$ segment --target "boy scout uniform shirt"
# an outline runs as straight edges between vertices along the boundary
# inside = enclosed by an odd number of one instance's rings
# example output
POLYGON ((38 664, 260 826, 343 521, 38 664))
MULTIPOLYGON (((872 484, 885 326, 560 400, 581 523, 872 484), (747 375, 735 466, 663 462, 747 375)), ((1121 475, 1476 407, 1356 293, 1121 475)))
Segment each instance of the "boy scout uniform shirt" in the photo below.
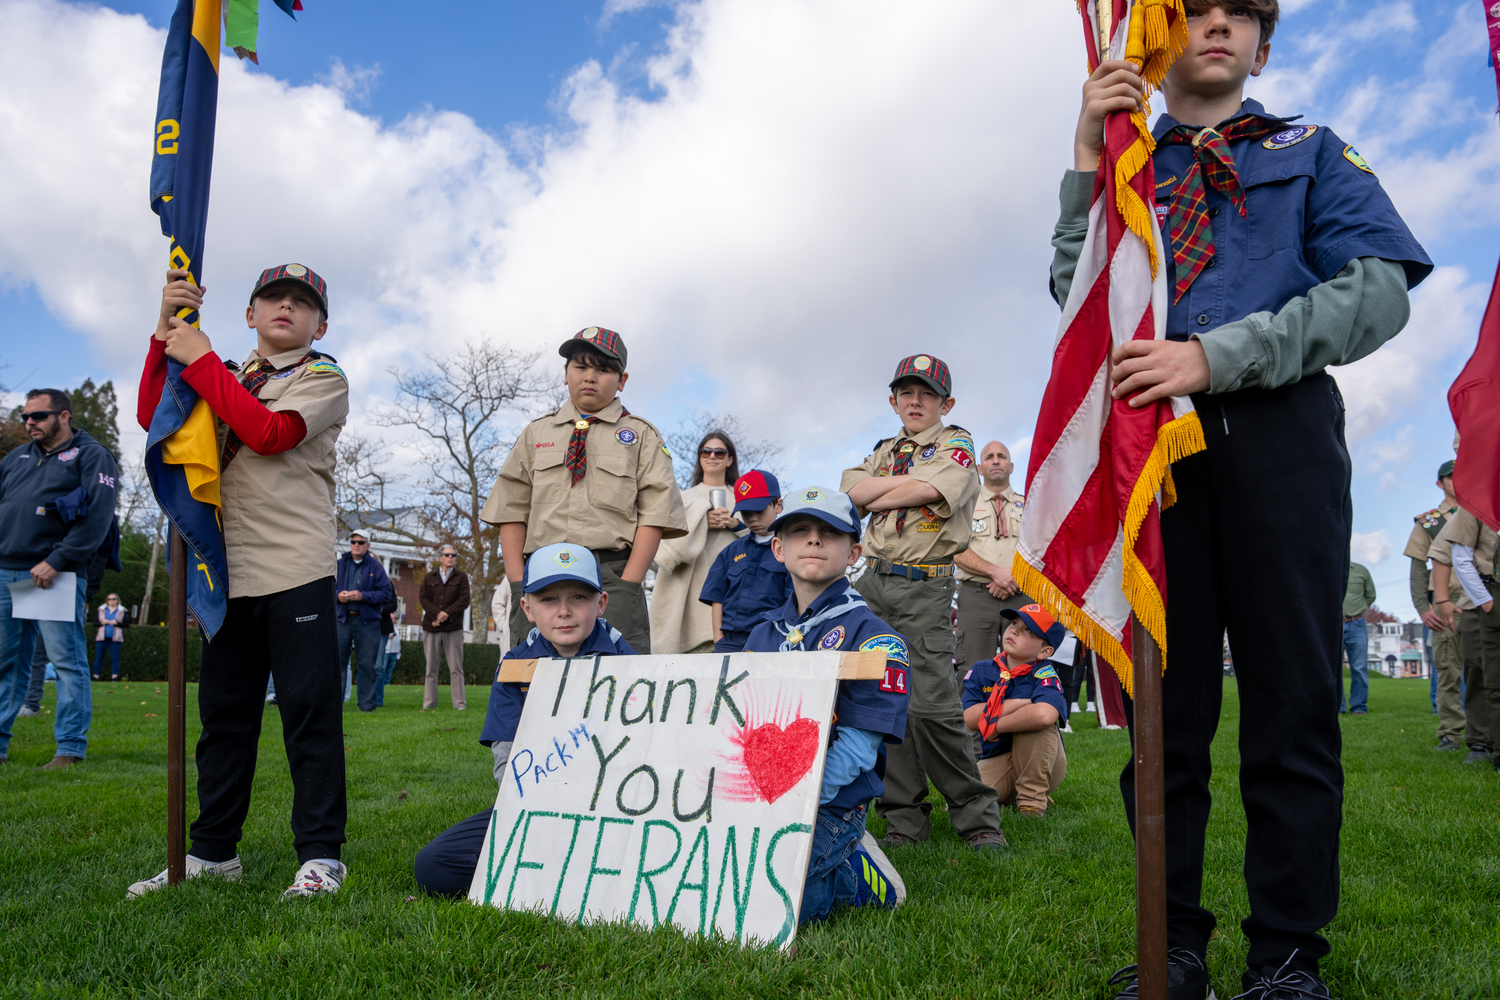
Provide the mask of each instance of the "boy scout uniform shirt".
MULTIPOLYGON (((478 742, 484 745, 514 741, 530 684, 503 682, 497 680, 492 685, 486 719, 478 742)), ((575 657, 584 657, 617 655, 632 656, 637 653, 604 618, 598 618, 593 630, 575 657)), ((524 642, 506 653, 501 660, 558 658, 560 654, 550 641, 542 637, 538 629, 533 628, 524 642)))
MULTIPOLYGON (((1452 566, 1452 544, 1471 546, 1474 551, 1474 566, 1482 577, 1494 578, 1495 571, 1496 532, 1481 522, 1469 512, 1461 508, 1450 517, 1429 548, 1428 555, 1435 562, 1452 566)), ((1459 610, 1473 610, 1474 606, 1465 593, 1462 600, 1454 600, 1459 610)), ((1453 590, 1461 590, 1455 572, 1450 576, 1453 590)))
MULTIPOLYGON (((348 412, 348 386, 342 370, 330 360, 319 358, 266 379, 258 398, 271 412, 295 410, 306 424, 306 437, 289 451, 263 456, 243 445, 221 474, 222 520, 226 546, 229 598, 260 596, 292 589, 334 574, 336 532, 334 500, 335 444, 348 412)), ((309 352, 306 347, 266 358, 277 368, 295 363, 309 352)), ((252 351, 235 376, 243 383, 246 370, 262 356, 252 351)), ((220 453, 229 428, 219 420, 220 453)))
POLYGON ((703 604, 722 604, 721 631, 748 632, 760 624, 768 614, 778 611, 792 595, 791 578, 784 564, 775 558, 770 544, 757 542, 751 535, 734 540, 721 551, 710 568, 699 598, 703 604))
MULTIPOLYGON (((878 753, 875 768, 857 776, 820 809, 848 810, 883 795, 887 743, 901 744, 905 736, 909 685, 909 654, 905 640, 861 602, 846 613, 823 620, 805 631, 796 647, 803 651, 858 650, 880 650, 888 656, 883 680, 839 681, 834 710, 838 720, 830 734, 830 744, 840 724, 885 735, 878 753)), ((831 607, 845 602, 852 591, 845 577, 834 582, 810 604, 805 613, 798 613, 794 595, 772 616, 755 627, 746 643, 745 652, 779 652, 787 638, 776 628, 776 621, 793 628, 814 618, 831 607)))
POLYGON ((574 486, 565 460, 575 423, 583 416, 571 402, 528 425, 509 454, 482 511, 481 520, 491 524, 523 522, 527 527, 525 554, 547 544, 569 542, 597 551, 619 551, 632 545, 638 526, 663 528, 663 538, 683 537, 688 525, 670 457, 659 431, 646 420, 626 413, 617 398, 595 416, 599 418, 586 434, 585 477, 574 486))
POLYGON ((941 498, 930 505, 908 509, 901 534, 897 535, 897 510, 873 512, 864 536, 865 556, 901 563, 928 564, 950 562, 954 554, 966 550, 970 545, 972 515, 979 492, 979 478, 975 470, 975 448, 971 434, 961 427, 938 423, 910 439, 903 434, 881 441, 863 463, 844 472, 839 489, 846 493, 856 484, 869 476, 890 477, 900 447, 912 446, 912 463, 907 475, 937 488, 941 498))
MULTIPOLYGON (((981 481, 981 489, 973 510, 969 552, 1009 572, 1012 565, 1018 543, 1025 498, 1009 487, 998 493, 981 481)), ((983 585, 991 582, 990 576, 968 572, 955 563, 956 574, 960 580, 971 580, 983 585)))
MULTIPOLYGON (((1403 553, 1407 557, 1421 563, 1421 569, 1425 571, 1431 545, 1433 541, 1458 508, 1454 507, 1449 509, 1435 508, 1415 517, 1412 531, 1403 553)), ((1457 604, 1464 595, 1454 575, 1451 579, 1449 598, 1457 604)), ((1420 613, 1428 608, 1421 606, 1427 604, 1423 594, 1423 600, 1417 608, 1420 613)), ((1412 593, 1414 604, 1418 604, 1417 593, 1412 593)), ((1430 576, 1428 580, 1430 591, 1430 576)))
MULTIPOLYGON (((1066 706, 1060 678, 1050 661, 1043 661, 1027 674, 1011 680, 1005 696, 1007 701, 1014 699, 1028 699, 1033 703, 1044 703, 1056 708, 1060 718, 1066 717, 1066 706)), ((1000 680, 1001 666, 993 659, 976 662, 966 673, 963 680, 962 707, 966 710, 976 704, 985 705, 1000 680)), ((981 741, 980 759, 997 757, 1012 752, 1014 733, 1001 733, 993 740, 981 741)), ((1002 663, 1006 662, 1003 652, 997 659, 1002 663)))

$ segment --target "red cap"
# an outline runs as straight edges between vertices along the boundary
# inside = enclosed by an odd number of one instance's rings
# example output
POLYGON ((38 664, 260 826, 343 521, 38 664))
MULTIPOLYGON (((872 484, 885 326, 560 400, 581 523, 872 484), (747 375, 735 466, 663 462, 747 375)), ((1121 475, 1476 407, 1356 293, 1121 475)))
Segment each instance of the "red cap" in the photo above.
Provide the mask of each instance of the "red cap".
POLYGON ((764 510, 781 497, 779 484, 775 476, 760 470, 751 470, 738 478, 735 483, 734 492, 735 500, 734 511, 747 510, 764 510))

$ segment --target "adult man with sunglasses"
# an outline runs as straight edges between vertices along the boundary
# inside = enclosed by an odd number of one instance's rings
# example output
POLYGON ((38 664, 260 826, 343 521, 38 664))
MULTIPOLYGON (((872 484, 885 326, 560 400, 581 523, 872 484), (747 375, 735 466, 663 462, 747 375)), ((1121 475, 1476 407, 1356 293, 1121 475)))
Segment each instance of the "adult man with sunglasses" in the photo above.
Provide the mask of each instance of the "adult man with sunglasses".
POLYGON ((12 727, 25 696, 34 643, 41 641, 59 676, 55 720, 56 754, 42 769, 62 769, 85 759, 92 706, 83 625, 88 561, 98 551, 110 529, 116 503, 118 467, 111 453, 84 431, 70 427, 71 403, 66 393, 56 389, 35 389, 27 394, 21 411, 31 441, 0 459, 0 584, 27 580, 43 590, 56 585, 59 574, 74 573, 74 617, 67 621, 42 621, 13 617, 11 589, 0 585, 0 763, 6 763, 12 727))
POLYGON ((371 556, 368 535, 362 530, 354 530, 349 535, 350 551, 339 559, 336 569, 335 589, 339 663, 345 696, 348 701, 348 668, 351 646, 357 661, 356 683, 360 711, 369 713, 375 711, 376 661, 383 654, 385 643, 380 633, 380 607, 394 596, 394 589, 381 563, 371 556))

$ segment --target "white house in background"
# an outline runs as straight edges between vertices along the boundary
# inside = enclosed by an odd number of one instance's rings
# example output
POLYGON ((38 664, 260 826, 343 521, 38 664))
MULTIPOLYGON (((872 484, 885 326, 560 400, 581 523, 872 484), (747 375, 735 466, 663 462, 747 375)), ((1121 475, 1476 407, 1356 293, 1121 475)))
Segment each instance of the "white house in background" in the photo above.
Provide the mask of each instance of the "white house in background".
POLYGON ((1428 677, 1429 671, 1421 623, 1373 623, 1368 626, 1368 669, 1395 678, 1428 677))
MULTIPOLYGON (((348 532, 358 527, 369 533, 372 553, 381 560, 392 582, 398 602, 397 623, 402 640, 420 641, 422 615, 418 595, 422 578, 437 564, 436 552, 413 544, 406 533, 420 536, 422 528, 416 507, 374 511, 341 511, 338 516, 344 532, 338 541, 337 550, 340 555, 347 551, 348 532)), ((474 642, 471 609, 464 612, 464 642, 474 642)))

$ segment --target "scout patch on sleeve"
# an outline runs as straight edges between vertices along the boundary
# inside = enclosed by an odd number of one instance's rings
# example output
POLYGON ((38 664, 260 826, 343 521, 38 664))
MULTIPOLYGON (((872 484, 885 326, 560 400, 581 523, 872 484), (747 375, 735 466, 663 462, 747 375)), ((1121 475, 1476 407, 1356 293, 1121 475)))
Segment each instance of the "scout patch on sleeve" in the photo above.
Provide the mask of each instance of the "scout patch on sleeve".
POLYGON ((1262 143, 1263 147, 1269 150, 1278 150, 1290 147, 1311 137, 1320 127, 1316 125, 1306 125, 1293 127, 1274 134, 1266 138, 1262 143))
POLYGON ((921 459, 929 459, 934 455, 937 449, 936 444, 929 444, 924 448, 920 454, 921 459))
POLYGON ((1039 680, 1044 680, 1048 678, 1056 678, 1057 674, 1054 667, 1049 663, 1038 668, 1034 673, 1034 677, 1039 680))
POLYGON ((960 447, 955 447, 951 453, 952 460, 966 468, 972 468, 974 464, 974 459, 972 453, 960 447))
POLYGON ((860 651, 880 650, 886 653, 886 659, 895 661, 905 666, 909 666, 909 654, 905 640, 900 635, 888 634, 880 634, 872 637, 864 641, 859 647, 860 651))
POLYGON ((907 694, 907 670, 891 667, 887 667, 884 677, 880 685, 881 691, 900 694, 907 694))
POLYGON ((1374 171, 1369 165, 1367 161, 1356 151, 1352 145, 1346 145, 1343 150, 1343 154, 1346 160, 1362 171, 1373 175, 1374 171))
POLYGON ((329 361, 319 360, 309 363, 306 367, 306 371, 310 373, 316 373, 327 372, 335 374, 347 382, 348 380, 346 375, 339 366, 329 361))

